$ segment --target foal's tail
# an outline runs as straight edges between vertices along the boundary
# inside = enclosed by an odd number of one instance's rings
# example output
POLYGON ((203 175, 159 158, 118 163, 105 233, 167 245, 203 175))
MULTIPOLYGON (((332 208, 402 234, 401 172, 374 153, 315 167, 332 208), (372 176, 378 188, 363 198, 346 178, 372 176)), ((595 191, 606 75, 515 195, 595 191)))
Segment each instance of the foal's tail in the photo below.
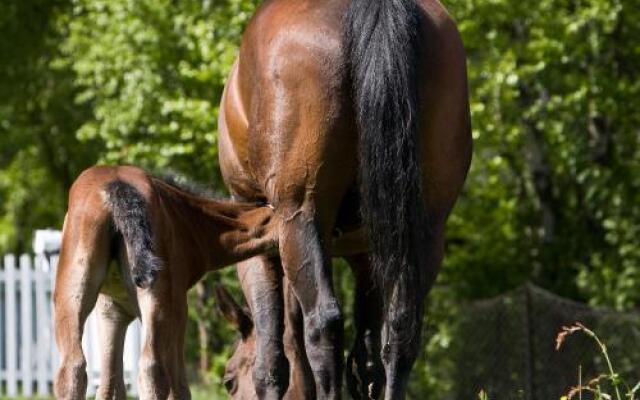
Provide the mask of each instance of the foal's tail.
POLYGON ((131 270, 132 277, 136 285, 141 288, 147 288, 152 285, 158 273, 163 268, 162 261, 153 253, 153 236, 150 219, 148 204, 144 197, 134 186, 119 180, 115 180, 106 185, 104 190, 106 195, 106 203, 112 215, 115 227, 122 235, 127 249, 128 259, 131 270))
POLYGON ((418 35, 420 22, 420 12, 415 0, 351 0, 345 24, 345 37, 353 84, 355 107, 360 135, 360 181, 362 202, 361 211, 368 229, 373 250, 373 265, 385 295, 387 309, 392 296, 397 296, 402 309, 387 310, 408 317, 399 328, 409 340, 415 332, 415 319, 424 290, 424 251, 427 232, 427 218, 422 194, 419 138, 416 127, 417 109, 417 65, 419 53, 418 35))

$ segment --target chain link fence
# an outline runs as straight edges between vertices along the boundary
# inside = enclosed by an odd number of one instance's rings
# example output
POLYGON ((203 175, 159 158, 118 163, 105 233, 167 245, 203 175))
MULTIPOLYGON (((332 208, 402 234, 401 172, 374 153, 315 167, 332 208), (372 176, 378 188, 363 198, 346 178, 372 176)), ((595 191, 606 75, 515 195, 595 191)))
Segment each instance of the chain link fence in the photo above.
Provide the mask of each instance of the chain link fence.
MULTIPOLYGON (((562 327, 578 321, 595 331, 606 344, 617 372, 628 379, 632 385, 640 380, 640 313, 623 313, 601 308, 595 308, 560 297, 532 285, 528 284, 514 291, 493 299, 476 302, 461 308, 454 326, 452 343, 449 353, 452 360, 448 373, 453 384, 446 394, 424 396, 435 399, 468 400, 477 399, 479 390, 485 390, 491 400, 557 400, 577 384, 580 368, 584 383, 607 370, 606 362, 592 339, 582 334, 575 334, 567 339, 560 351, 556 351, 555 339, 562 327)), ((593 398, 584 393, 582 399, 587 400, 593 398)))

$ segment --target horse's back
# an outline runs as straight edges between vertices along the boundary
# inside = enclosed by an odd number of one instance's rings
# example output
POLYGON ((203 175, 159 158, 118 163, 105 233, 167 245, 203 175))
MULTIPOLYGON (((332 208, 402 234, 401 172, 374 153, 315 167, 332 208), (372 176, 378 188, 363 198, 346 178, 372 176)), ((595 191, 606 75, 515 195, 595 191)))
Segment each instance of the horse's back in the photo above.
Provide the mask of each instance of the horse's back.
MULTIPOLYGON (((357 172, 358 136, 355 123, 349 62, 344 50, 344 19, 350 0, 270 0, 262 4, 244 34, 239 58, 227 86, 221 109, 220 152, 223 175, 232 192, 248 198, 266 198, 274 202, 286 197, 293 198, 296 203, 303 201, 309 187, 325 196, 333 189, 343 195, 348 186, 354 184, 357 172)), ((453 191, 439 208, 448 209, 457 194, 469 162, 463 160, 457 164, 441 159, 468 145, 469 129, 464 48, 454 22, 437 0, 418 0, 423 13, 420 36, 422 47, 419 69, 421 134, 426 155, 433 159, 423 164, 425 176, 430 175, 432 180, 439 181, 437 173, 427 173, 445 162, 441 179, 449 181, 454 177, 460 185, 448 185, 453 191)))
POLYGON ((265 197, 276 203, 282 199, 292 199, 297 203, 303 202, 306 188, 329 182, 322 165, 338 165, 349 180, 354 177, 356 165, 355 151, 357 140, 348 93, 347 68, 343 58, 341 17, 348 3, 342 0, 331 0, 327 2, 276 0, 266 2, 255 15, 244 34, 239 59, 226 89, 221 112, 220 149, 223 174, 232 191, 244 197, 265 197))

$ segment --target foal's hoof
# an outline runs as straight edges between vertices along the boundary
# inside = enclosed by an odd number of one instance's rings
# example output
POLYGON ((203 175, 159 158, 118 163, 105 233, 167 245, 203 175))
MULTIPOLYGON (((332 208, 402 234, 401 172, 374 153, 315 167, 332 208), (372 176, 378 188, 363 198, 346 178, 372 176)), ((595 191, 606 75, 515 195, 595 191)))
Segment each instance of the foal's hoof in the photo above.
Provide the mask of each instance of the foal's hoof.
POLYGON ((67 400, 80 400, 85 398, 85 396, 87 386, 86 363, 82 362, 76 363, 66 363, 61 366, 57 374, 54 386, 54 390, 56 399, 67 400))

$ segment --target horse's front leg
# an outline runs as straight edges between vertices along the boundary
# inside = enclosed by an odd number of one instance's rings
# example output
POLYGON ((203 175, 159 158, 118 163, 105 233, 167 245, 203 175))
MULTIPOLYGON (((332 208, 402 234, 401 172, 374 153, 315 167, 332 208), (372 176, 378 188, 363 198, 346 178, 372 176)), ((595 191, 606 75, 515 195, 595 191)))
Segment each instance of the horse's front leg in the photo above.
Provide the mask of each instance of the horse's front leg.
POLYGON ((424 311, 423 303, 424 299, 434 282, 442 260, 444 247, 444 223, 435 225, 425 243, 427 257, 421 277, 421 290, 415 301, 415 309, 407 306, 413 301, 408 298, 401 288, 395 286, 394 295, 388 300, 386 314, 387 318, 383 330, 383 342, 382 357, 386 375, 385 400, 395 400, 405 399, 410 372, 421 349, 421 334, 424 311))
POLYGON ((355 277, 354 323, 356 332, 355 340, 347 360, 346 371, 347 386, 351 395, 354 399, 378 399, 384 387, 385 373, 380 355, 381 347, 381 332, 383 320, 383 301, 381 291, 373 278, 373 272, 368 253, 352 257, 346 259, 351 267, 355 277))
POLYGON ((315 378, 316 394, 319 399, 336 399, 340 397, 342 374, 342 340, 343 322, 341 312, 334 292, 331 271, 331 258, 325 245, 329 243, 330 231, 321 229, 315 215, 308 211, 311 207, 283 211, 283 221, 280 233, 280 253, 287 278, 291 284, 300 303, 303 314, 305 343, 308 360, 315 378))
POLYGON ((289 380, 289 364, 285 355, 283 342, 284 324, 284 308, 282 286, 282 267, 279 258, 269 258, 265 256, 258 256, 237 264, 238 275, 246 298, 250 305, 256 331, 256 358, 253 370, 253 382, 259 399, 281 399, 287 391, 289 380))

